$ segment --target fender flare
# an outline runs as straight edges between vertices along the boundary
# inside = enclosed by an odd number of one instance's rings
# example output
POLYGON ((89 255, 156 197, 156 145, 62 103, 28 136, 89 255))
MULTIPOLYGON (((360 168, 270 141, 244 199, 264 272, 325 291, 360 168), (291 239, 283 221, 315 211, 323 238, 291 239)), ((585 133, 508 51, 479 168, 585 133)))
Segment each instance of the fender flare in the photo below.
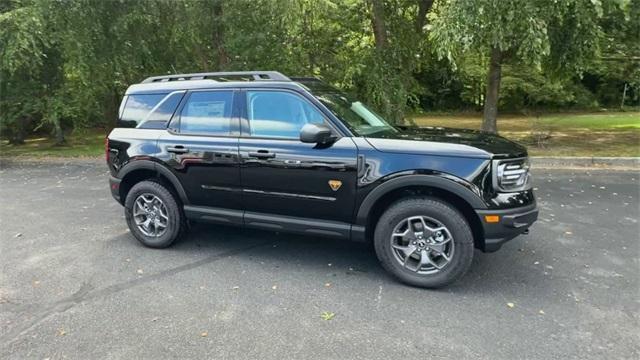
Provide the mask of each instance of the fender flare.
POLYGON ((171 170, 162 165, 150 160, 144 160, 132 160, 121 168, 118 175, 123 181, 129 173, 139 170, 150 170, 157 174, 162 176, 168 180, 175 189, 183 204, 186 205, 190 204, 184 188, 176 176, 171 170))
POLYGON ((474 209, 486 209, 487 207, 483 199, 466 186, 463 180, 456 181, 448 176, 428 175, 405 175, 407 176, 398 177, 387 181, 378 186, 368 194, 359 206, 356 217, 356 224, 365 225, 370 212, 378 200, 391 191, 410 186, 426 186, 441 189, 453 193, 465 201, 474 209))

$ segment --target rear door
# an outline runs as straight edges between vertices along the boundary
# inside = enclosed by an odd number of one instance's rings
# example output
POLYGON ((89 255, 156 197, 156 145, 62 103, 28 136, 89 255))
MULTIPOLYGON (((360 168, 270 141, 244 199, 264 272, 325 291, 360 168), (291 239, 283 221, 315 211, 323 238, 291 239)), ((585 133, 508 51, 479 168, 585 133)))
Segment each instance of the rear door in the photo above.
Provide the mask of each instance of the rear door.
POLYGON ((344 222, 350 222, 354 205, 356 182, 357 149, 352 139, 348 137, 339 138, 336 142, 328 146, 320 146, 316 144, 302 143, 299 139, 300 128, 308 123, 330 123, 318 108, 301 94, 287 90, 277 90, 257 89, 243 91, 243 115, 242 136, 240 140, 241 172, 244 208, 247 212, 245 219, 252 213, 272 214, 344 222))
MULTIPOLYGON (((158 147, 162 153, 161 157, 179 179, 192 206, 241 210, 240 176, 238 147, 239 125, 237 100, 237 92, 232 89, 222 89, 218 90, 201 90, 188 92, 172 119, 168 131, 159 138, 158 147)), ((237 218, 241 221, 241 216, 237 218)))

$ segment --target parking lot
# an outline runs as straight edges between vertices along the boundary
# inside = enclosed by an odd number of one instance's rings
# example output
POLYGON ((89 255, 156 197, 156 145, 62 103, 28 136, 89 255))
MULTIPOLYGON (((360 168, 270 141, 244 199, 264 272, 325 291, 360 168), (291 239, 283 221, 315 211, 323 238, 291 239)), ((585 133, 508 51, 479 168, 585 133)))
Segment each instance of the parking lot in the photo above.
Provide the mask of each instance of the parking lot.
POLYGON ((110 196, 104 163, 96 160, 76 160, 68 163, 46 162, 19 165, 4 163, 0 173, 0 359, 176 358, 255 359, 389 359, 394 358, 515 359, 594 358, 637 359, 640 355, 640 300, 639 177, 637 171, 535 170, 535 182, 541 215, 529 234, 507 244, 496 254, 477 253, 470 272, 453 286, 437 291, 407 287, 390 278, 379 265, 370 245, 208 225, 196 225, 186 238, 167 250, 153 250, 142 247, 128 232, 121 207, 110 196))

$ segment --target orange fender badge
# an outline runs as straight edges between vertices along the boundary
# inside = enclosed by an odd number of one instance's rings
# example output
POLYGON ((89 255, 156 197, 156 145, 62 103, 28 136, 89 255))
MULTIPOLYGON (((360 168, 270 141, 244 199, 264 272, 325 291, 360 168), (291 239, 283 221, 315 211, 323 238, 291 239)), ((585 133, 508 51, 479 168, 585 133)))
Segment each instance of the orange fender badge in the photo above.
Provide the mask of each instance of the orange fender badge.
POLYGON ((329 180, 328 183, 331 188, 333 191, 337 191, 341 186, 342 185, 342 181, 336 180, 329 180))

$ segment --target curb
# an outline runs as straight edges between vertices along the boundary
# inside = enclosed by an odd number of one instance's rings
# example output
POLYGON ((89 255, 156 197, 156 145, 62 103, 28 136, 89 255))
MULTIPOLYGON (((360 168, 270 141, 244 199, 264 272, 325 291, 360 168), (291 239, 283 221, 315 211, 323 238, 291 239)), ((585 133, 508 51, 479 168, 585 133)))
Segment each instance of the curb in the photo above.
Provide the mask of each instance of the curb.
POLYGON ((640 170, 640 157, 540 157, 534 156, 530 158, 532 167, 537 168, 592 168, 613 169, 636 170, 640 170))

